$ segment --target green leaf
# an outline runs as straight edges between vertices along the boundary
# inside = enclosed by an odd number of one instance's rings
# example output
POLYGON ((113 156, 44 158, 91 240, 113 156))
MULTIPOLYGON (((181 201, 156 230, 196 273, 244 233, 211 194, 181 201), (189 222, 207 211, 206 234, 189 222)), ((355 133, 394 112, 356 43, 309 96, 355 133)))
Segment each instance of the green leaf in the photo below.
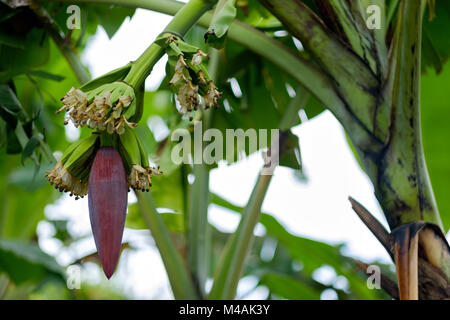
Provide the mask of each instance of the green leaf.
POLYGON ((0 105, 0 118, 5 121, 5 122, 9 128, 14 129, 16 128, 18 120, 17 118, 17 114, 16 114, 8 109, 0 105))
POLYGON ((423 69, 430 67, 434 68, 436 72, 440 72, 445 62, 450 56, 450 41, 448 41, 448 30, 450 30, 450 1, 436 1, 436 15, 432 21, 429 21, 428 12, 425 13, 423 25, 423 41, 422 50, 423 54, 422 58, 423 62, 423 69))
POLYGON ((20 49, 24 49, 24 42, 25 42, 23 38, 13 34, 4 31, 0 29, 0 44, 3 44, 12 47, 20 49))
POLYGON ((30 73, 28 74, 35 76, 51 80, 59 82, 65 79, 65 76, 54 74, 45 71, 39 70, 35 71, 28 72, 30 73))
POLYGON ((220 0, 216 6, 212 20, 210 25, 205 35, 205 39, 206 43, 211 44, 216 47, 219 48, 223 46, 224 42, 219 39, 224 37, 230 25, 236 17, 237 11, 235 6, 236 0, 220 0))
POLYGON ((26 159, 32 155, 35 149, 39 146, 40 142, 37 137, 33 136, 28 140, 28 141, 24 148, 23 152, 22 153, 22 165, 26 159))
POLYGON ((267 273, 260 279, 260 284, 265 285, 269 289, 272 294, 276 294, 277 296, 291 300, 320 300, 320 291, 314 289, 308 286, 294 278, 284 275, 272 273, 267 273))
POLYGON ((14 93, 8 85, 0 85, 0 107, 7 109, 9 112, 13 113, 17 113, 22 110, 23 110, 19 101, 14 93))
POLYGON ((448 142, 450 139, 450 128, 449 124, 450 114, 450 109, 448 101, 450 101, 450 92, 448 89, 448 83, 450 83, 450 63, 447 63, 440 74, 437 75, 432 72, 422 76, 421 83, 421 115, 423 142, 426 161, 441 218, 444 226, 444 232, 448 232, 450 228, 450 198, 447 196, 450 189, 450 168, 448 160, 450 157, 450 150, 448 142))
POLYGON ((310 95, 307 102, 305 108, 304 106, 304 110, 309 120, 315 117, 325 111, 325 107, 315 96, 311 95, 310 95))
POLYGON ((12 281, 17 284, 23 283, 28 281, 39 282, 48 277, 52 277, 64 282, 64 275, 63 270, 57 263, 54 258, 41 251, 38 246, 20 241, 0 239, 0 271, 6 272, 12 281))
POLYGON ((264 7, 261 4, 258 0, 249 0, 244 2, 241 4, 238 6, 242 9, 238 11, 238 19, 254 27, 264 29, 281 29, 284 27, 279 20, 275 17, 264 7))
POLYGON ((22 147, 16 135, 14 130, 12 130, 8 125, 7 130, 7 153, 10 154, 17 154, 22 152, 22 147))
POLYGON ((0 76, 0 80, 5 81, 16 75, 21 74, 42 66, 48 62, 50 57, 49 43, 48 38, 42 29, 33 28, 27 35, 25 42, 24 49, 15 48, 7 46, 2 46, 0 53, 0 76))
POLYGON ((283 152, 280 158, 280 165, 291 168, 295 170, 301 170, 302 168, 299 139, 296 135, 289 131, 288 136, 286 140, 284 145, 283 152))
MULTIPOLYGON (((133 229, 148 229, 148 227, 139 210, 140 210, 138 205, 139 204, 135 203, 128 206, 128 211, 126 219, 125 227, 133 229)), ((182 214, 169 212, 161 212, 159 214, 168 229, 173 232, 180 233, 185 233, 185 228, 184 219, 182 214)))
POLYGON ((184 202, 183 191, 182 187, 181 182, 183 178, 182 175, 181 170, 178 169, 169 174, 163 171, 163 175, 157 176, 152 177, 153 184, 151 188, 152 195, 156 204, 158 208, 168 208, 175 211, 177 213, 182 213, 184 209, 184 202))
POLYGON ((100 23, 106 32, 110 40, 118 30, 122 24, 124 20, 128 17, 131 19, 134 14, 135 10, 134 8, 130 8, 111 5, 112 6, 95 6, 95 11, 100 22, 100 23))
POLYGON ((48 181, 45 177, 45 171, 53 168, 53 164, 48 164, 41 167, 37 173, 36 170, 36 166, 34 162, 29 162, 24 165, 14 170, 9 174, 8 181, 9 185, 14 185, 22 188, 30 192, 34 192, 39 190, 41 188, 48 186, 48 181))

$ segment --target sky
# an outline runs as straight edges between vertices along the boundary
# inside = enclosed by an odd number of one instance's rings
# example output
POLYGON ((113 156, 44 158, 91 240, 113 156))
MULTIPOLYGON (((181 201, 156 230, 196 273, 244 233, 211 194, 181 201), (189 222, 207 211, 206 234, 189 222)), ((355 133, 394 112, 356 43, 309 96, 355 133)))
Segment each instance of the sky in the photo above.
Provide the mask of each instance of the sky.
MULTIPOLYGON (((300 182, 291 169, 280 167, 276 170, 263 205, 263 211, 271 213, 291 232, 298 235, 335 244, 346 243, 343 253, 368 261, 378 260, 389 262, 390 258, 384 249, 353 212, 347 199, 350 195, 364 205, 387 229, 387 224, 373 193, 373 188, 368 178, 360 168, 347 144, 343 129, 330 112, 324 113, 293 128, 293 132, 299 137, 303 166, 308 182, 300 182)), ((92 76, 96 77, 136 59, 156 37, 170 20, 169 16, 138 9, 131 20, 127 19, 111 40, 101 27, 85 50, 81 60, 90 68, 92 76)), ((121 258, 117 273, 106 285, 124 292, 132 298, 143 299, 157 299, 172 298, 168 280, 160 257, 147 230, 138 231, 125 229, 124 241, 128 241, 140 250, 125 251, 121 258)), ((84 236, 83 240, 76 243, 67 250, 59 242, 51 237, 54 231, 48 222, 41 222, 38 227, 41 249, 57 257, 61 264, 68 265, 77 258, 96 251, 90 228, 87 199, 76 200, 63 195, 56 203, 48 206, 45 211, 47 219, 69 219, 69 230, 73 235, 84 236)), ((211 172, 210 182, 211 190, 241 207, 246 204, 262 164, 262 158, 257 154, 230 166, 222 164, 211 172)), ((221 231, 233 232, 240 221, 238 215, 211 205, 208 220, 221 231)), ((97 266, 87 263, 82 270, 82 281, 93 283, 108 282, 97 266)), ((165 57, 155 67, 145 84, 148 90, 155 89, 164 77, 165 57)), ((332 281, 345 287, 345 279, 337 278, 331 268, 324 266, 313 275, 324 283, 332 281)), ((256 279, 248 277, 239 283, 238 298, 256 284, 256 279)), ((265 298, 266 288, 259 288, 244 298, 256 299, 265 298)), ((67 126, 66 135, 71 140, 76 140, 80 133, 73 127, 67 126)), ((336 297, 333 292, 324 292, 322 299, 332 299, 336 297)), ((263 226, 259 225, 254 232, 259 235, 265 232, 263 226)), ((135 196, 130 192, 129 201, 136 202, 135 196)))

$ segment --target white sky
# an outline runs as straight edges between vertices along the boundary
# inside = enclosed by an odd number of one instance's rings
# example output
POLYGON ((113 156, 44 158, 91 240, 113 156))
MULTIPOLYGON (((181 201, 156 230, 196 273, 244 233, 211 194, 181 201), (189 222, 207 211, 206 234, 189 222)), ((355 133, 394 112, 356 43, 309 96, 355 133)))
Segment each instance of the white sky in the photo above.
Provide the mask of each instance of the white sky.
MULTIPOLYGON (((390 260, 384 249, 359 220, 347 201, 349 194, 363 204, 386 226, 385 220, 373 194, 373 188, 365 174, 359 168, 346 142, 342 128, 328 111, 292 130, 299 136, 304 169, 309 179, 307 183, 300 183, 293 175, 293 171, 286 168, 277 168, 262 209, 276 216, 288 230, 296 234, 332 243, 347 243, 346 253, 369 262, 374 259, 390 260)), ((88 64, 94 78, 137 58, 162 30, 169 20, 168 16, 138 9, 132 20, 124 23, 111 41, 101 27, 84 53, 83 60, 88 64)), ((141 250, 126 253, 122 256, 117 274, 109 281, 108 285, 119 288, 135 298, 171 298, 167 277, 158 252, 151 246, 152 240, 146 231, 125 230, 124 240, 136 245, 141 250)), ((51 238, 51 226, 44 222, 39 225, 40 245, 46 251, 55 255, 62 264, 70 263, 73 256, 77 257, 96 251, 90 229, 87 199, 76 201, 68 197, 63 197, 57 203, 46 208, 46 216, 53 219, 70 218, 70 230, 77 235, 85 235, 86 239, 72 247, 70 252, 63 251, 60 244, 51 238)), ((211 172, 211 189, 237 205, 245 205, 263 161, 257 156, 253 156, 233 166, 221 166, 211 172)), ((233 231, 239 221, 238 216, 216 207, 211 207, 209 220, 221 230, 233 231)), ((147 89, 155 89, 164 76, 165 58, 156 67, 146 83, 147 89)), ((87 264, 83 271, 83 279, 93 282, 106 281, 97 267, 87 264)), ((244 292, 256 282, 250 278, 242 282, 238 292, 244 292)), ((333 273, 324 268, 316 275, 323 281, 333 273)), ((261 288, 248 298, 258 299, 265 296, 265 289, 261 288)), ((76 139, 78 132, 68 129, 67 135, 76 139)), ((332 294, 323 298, 334 298, 332 294)), ((260 226, 258 232, 264 232, 260 226)))

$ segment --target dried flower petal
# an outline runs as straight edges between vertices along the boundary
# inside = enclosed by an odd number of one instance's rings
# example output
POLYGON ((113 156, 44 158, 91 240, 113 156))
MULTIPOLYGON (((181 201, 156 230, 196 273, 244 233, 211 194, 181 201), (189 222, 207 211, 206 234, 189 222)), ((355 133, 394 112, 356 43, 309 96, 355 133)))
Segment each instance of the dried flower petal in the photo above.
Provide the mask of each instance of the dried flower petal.
POLYGON ((128 181, 131 187, 136 190, 144 191, 148 191, 152 184, 151 179, 151 175, 160 175, 163 173, 156 168, 148 167, 144 168, 138 164, 134 164, 132 167, 131 173, 129 174, 128 181))
POLYGON ((60 190, 62 192, 69 192, 77 197, 82 197, 88 193, 87 183, 83 183, 78 179, 76 178, 65 169, 61 161, 59 161, 52 170, 48 170, 45 175, 49 181, 52 185, 54 184, 56 189, 60 190))
POLYGON ((114 133, 114 129, 117 125, 124 112, 124 108, 128 108, 135 97, 127 93, 133 92, 130 87, 123 83, 114 83, 109 85, 107 89, 94 97, 92 101, 88 101, 89 93, 85 93, 78 89, 73 88, 61 99, 63 106, 56 111, 59 112, 64 111, 68 112, 68 116, 64 123, 67 124, 69 120, 73 122, 76 127, 83 127, 87 124, 92 129, 98 128, 101 131, 108 129, 108 120, 111 118, 112 123, 109 127, 108 133, 114 133), (115 97, 116 101, 112 101, 113 97, 113 90, 115 93, 117 89, 119 93, 126 93, 115 97))
POLYGON ((217 107, 218 103, 218 99, 221 97, 221 93, 217 90, 216 86, 214 85, 212 81, 209 84, 209 88, 207 92, 203 97, 205 108, 214 107, 212 106, 217 107))

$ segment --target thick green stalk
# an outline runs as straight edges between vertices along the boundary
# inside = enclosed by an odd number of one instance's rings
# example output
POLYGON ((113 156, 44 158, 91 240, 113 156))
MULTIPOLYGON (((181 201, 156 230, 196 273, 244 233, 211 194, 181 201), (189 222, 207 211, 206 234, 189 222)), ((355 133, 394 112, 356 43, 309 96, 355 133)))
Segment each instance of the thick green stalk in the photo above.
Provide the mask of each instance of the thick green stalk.
POLYGON ((346 0, 331 0, 327 2, 318 1, 324 5, 329 4, 331 10, 337 17, 338 22, 349 44, 358 56, 365 61, 366 65, 370 66, 372 71, 381 77, 385 77, 387 65, 387 52, 384 35, 385 26, 381 25, 379 29, 371 30, 366 27, 366 8, 370 5, 375 5, 380 9, 381 23, 385 21, 385 7, 384 0, 344 1, 346 0), (377 39, 375 38, 378 33, 382 36, 377 39))
POLYGON ((249 250, 252 244, 254 228, 259 220, 262 204, 271 181, 272 175, 259 175, 258 179, 253 190, 249 200, 244 210, 239 226, 235 233, 229 240, 219 263, 214 280, 213 286, 208 296, 208 299, 216 300, 227 299, 234 299, 238 283, 242 273, 249 250))
POLYGON ((401 0, 391 0, 388 7, 386 20, 387 24, 385 25, 389 25, 392 20, 394 16, 394 14, 397 8, 400 1, 401 0))
POLYGON ((375 14, 372 12, 367 13, 367 8, 372 5, 374 5, 380 8, 381 20, 381 27, 377 29, 371 30, 374 36, 377 61, 379 65, 378 72, 381 79, 385 79, 388 71, 388 49, 386 43, 386 35, 388 28, 389 24, 387 20, 386 13, 387 9, 385 0, 361 0, 360 4, 360 8, 361 14, 366 22, 369 18, 369 14, 375 14))
MULTIPOLYGON (((233 299, 236 293, 237 287, 245 265, 246 259, 253 242, 253 235, 254 229, 260 218, 262 205, 273 175, 273 170, 270 174, 260 174, 247 204, 242 213, 242 218, 236 231, 230 238, 227 243, 215 274, 213 285, 207 299, 233 299)), ((308 94, 304 89, 300 87, 295 98, 289 105, 280 122, 279 127, 286 128, 291 119, 299 110, 303 106, 308 94)), ((280 146, 283 139, 280 135, 280 146)), ((282 150, 278 150, 274 152, 282 152, 282 150)))
POLYGON ((376 130, 375 116, 377 109, 377 98, 380 81, 360 57, 347 47, 331 32, 326 28, 321 20, 314 14, 312 10, 300 1, 290 0, 260 0, 283 24, 293 35, 299 39, 307 50, 329 76, 335 89, 343 99, 346 106, 354 116, 353 122, 358 121, 368 131, 381 141, 386 140, 387 130, 376 130))
MULTIPOLYGON (((179 10, 171 21, 166 27, 163 32, 168 32, 183 35, 193 26, 204 13, 212 7, 212 2, 208 0, 191 0, 179 10)), ((153 67, 162 56, 164 53, 164 49, 154 42, 144 52, 137 60, 132 63, 131 69, 124 81, 130 84, 136 88, 140 87, 151 72, 153 67)))
POLYGON ((413 221, 421 219, 441 225, 425 164, 421 139, 419 104, 421 39, 422 19, 425 1, 403 1, 399 10, 394 55, 390 62, 389 78, 386 84, 384 95, 380 100, 380 87, 369 89, 370 93, 360 92, 369 88, 368 84, 372 83, 366 67, 362 67, 339 43, 326 33, 326 29, 308 8, 301 1, 285 0, 261 0, 286 26, 316 58, 324 69, 329 73, 337 84, 345 104, 350 108, 353 118, 346 121, 335 115, 345 128, 357 149, 365 168, 375 187, 377 197, 382 205, 391 228, 413 221), (350 126, 361 123, 375 139, 370 140, 362 139, 363 143, 371 140, 372 144, 361 144, 361 130, 357 131, 350 126), (341 58, 337 60, 334 57, 338 54, 341 58), (352 84, 356 78, 358 83, 352 84))
POLYGON ((422 143, 420 120, 420 88, 422 19, 426 2, 425 0, 416 1, 402 1, 397 15, 397 26, 390 73, 392 80, 392 94, 390 98, 392 102, 392 117, 390 131, 390 140, 378 162, 379 175, 377 181, 374 181, 377 198, 382 206, 391 229, 406 223, 422 220, 434 223, 442 227, 442 225, 433 193, 426 166, 422 143))
POLYGON ((143 84, 145 80, 151 72, 152 68, 157 62, 164 54, 164 49, 156 43, 152 43, 136 61, 132 62, 132 66, 129 73, 125 78, 124 81, 132 86, 136 89, 143 84))
POLYGON ((174 246, 169 234, 168 230, 157 210, 153 199, 150 193, 136 192, 141 213, 154 239, 159 251, 166 269, 174 296, 177 299, 199 299, 193 283, 182 258, 174 246))
POLYGON ((208 220, 209 192, 209 171, 205 164, 193 164, 193 171, 195 180, 189 191, 190 196, 188 200, 189 201, 188 220, 188 257, 189 267, 197 289, 200 295, 204 297, 205 283, 209 273, 209 269, 211 236, 208 220))

